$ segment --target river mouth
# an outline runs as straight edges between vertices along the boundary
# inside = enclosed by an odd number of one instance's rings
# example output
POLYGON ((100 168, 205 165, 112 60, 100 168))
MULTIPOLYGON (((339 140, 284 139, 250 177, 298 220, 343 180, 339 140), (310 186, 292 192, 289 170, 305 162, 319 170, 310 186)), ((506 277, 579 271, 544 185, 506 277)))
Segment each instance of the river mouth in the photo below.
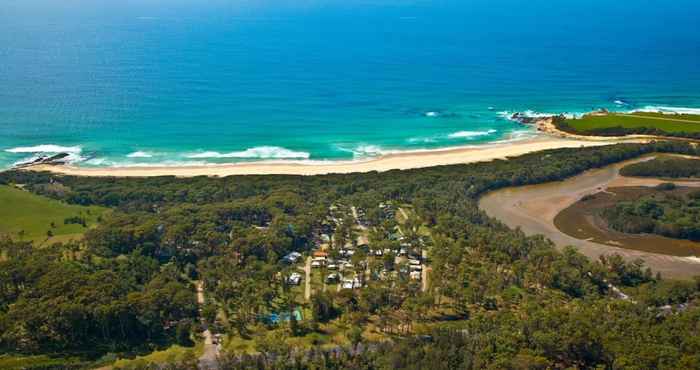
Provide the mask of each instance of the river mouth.
MULTIPOLYGON (((610 228, 599 214, 603 209, 614 206, 623 201, 634 201, 644 196, 656 194, 660 191, 649 187, 635 186, 633 187, 619 187, 609 188, 577 202, 558 213, 554 220, 554 225, 562 232, 574 238, 622 248, 667 255, 685 257, 700 257, 700 243, 681 239, 675 239, 653 234, 629 234, 616 231, 610 228)), ((684 195, 695 189, 688 187, 679 187, 671 192, 675 195, 684 195)))

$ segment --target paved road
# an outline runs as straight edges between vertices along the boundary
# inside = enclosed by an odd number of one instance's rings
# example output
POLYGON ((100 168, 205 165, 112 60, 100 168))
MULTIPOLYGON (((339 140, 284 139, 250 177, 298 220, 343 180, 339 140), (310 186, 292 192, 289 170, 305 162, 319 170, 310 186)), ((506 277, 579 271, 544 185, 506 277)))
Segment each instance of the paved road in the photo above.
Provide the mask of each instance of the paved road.
MULTIPOLYGON (((490 216, 500 220, 512 228, 520 227, 527 235, 542 234, 561 247, 571 245, 577 247, 580 252, 593 259, 597 259, 601 255, 616 253, 628 260, 642 259, 655 271, 661 272, 665 277, 686 279, 700 274, 700 259, 693 257, 678 257, 615 247, 574 238, 561 232, 554 224, 554 219, 559 212, 581 199, 584 195, 596 193, 609 187, 626 186, 654 186, 664 181, 656 179, 628 178, 619 175, 619 169, 624 166, 645 159, 637 159, 616 164, 600 169, 588 171, 582 174, 563 181, 544 184, 503 189, 487 194, 479 200, 479 207, 490 216)), ((699 186, 700 182, 681 182, 686 186, 699 186)))
MULTIPOLYGON (((212 334, 203 318, 201 319, 205 329, 203 333, 204 338, 205 338, 203 355, 199 359, 199 369, 206 370, 213 370, 219 368, 217 359, 218 355, 218 347, 214 344, 213 339, 214 339, 212 334)), ((205 302, 203 284, 200 280, 196 285, 197 289, 197 301, 201 309, 205 302)))

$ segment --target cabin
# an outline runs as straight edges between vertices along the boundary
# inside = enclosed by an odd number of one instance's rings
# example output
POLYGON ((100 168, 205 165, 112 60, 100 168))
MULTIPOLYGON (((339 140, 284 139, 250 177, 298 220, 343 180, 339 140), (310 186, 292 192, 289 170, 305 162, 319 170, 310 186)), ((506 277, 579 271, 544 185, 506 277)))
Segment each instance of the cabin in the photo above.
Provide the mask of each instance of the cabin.
POLYGON ((298 252, 292 252, 283 257, 283 262, 290 264, 292 264, 296 263, 302 258, 302 254, 298 252))
POLYGON ((301 274, 295 272, 290 275, 287 280, 288 284, 293 285, 299 285, 302 279, 302 278, 301 274))
POLYGON ((335 284, 339 282, 341 280, 342 276, 338 273, 331 273, 325 278, 325 282, 328 284, 335 284))

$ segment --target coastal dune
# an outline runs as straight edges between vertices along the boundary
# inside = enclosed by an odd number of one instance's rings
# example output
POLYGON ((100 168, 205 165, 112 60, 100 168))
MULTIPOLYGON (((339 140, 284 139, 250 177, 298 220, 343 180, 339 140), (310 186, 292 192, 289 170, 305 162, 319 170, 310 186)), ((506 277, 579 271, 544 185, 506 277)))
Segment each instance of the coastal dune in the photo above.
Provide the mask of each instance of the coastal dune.
POLYGON ((516 156, 538 151, 561 148, 572 148, 607 145, 623 142, 637 142, 641 140, 619 140, 596 141, 546 136, 541 136, 521 141, 457 148, 396 153, 365 160, 349 161, 316 161, 294 162, 286 161, 225 164, 216 164, 200 166, 163 166, 90 168, 65 165, 37 165, 26 168, 35 171, 49 171, 54 173, 79 176, 112 177, 139 177, 172 176, 182 177, 248 175, 315 175, 347 173, 414 169, 435 166, 461 164, 488 161, 516 156))

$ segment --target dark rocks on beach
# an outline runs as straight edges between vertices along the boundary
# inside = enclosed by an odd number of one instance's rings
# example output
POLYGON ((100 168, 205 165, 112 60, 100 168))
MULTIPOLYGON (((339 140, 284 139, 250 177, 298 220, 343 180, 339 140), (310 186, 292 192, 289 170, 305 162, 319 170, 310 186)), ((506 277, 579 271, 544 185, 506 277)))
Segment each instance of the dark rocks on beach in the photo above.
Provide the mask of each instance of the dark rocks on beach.
POLYGON ((71 154, 67 153, 58 153, 58 154, 47 156, 41 156, 31 161, 23 163, 17 164, 14 168, 23 168, 38 165, 62 165, 67 163, 66 159, 71 154))

